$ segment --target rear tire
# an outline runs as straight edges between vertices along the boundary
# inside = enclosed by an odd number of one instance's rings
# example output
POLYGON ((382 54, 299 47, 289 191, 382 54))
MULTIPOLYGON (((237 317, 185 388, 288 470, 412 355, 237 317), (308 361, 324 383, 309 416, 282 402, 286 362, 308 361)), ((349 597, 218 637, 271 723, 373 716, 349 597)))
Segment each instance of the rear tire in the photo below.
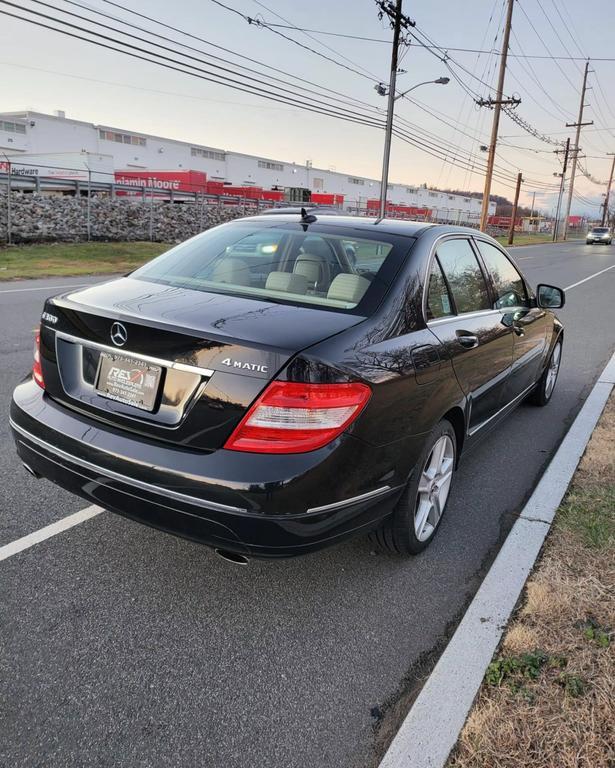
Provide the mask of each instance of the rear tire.
POLYGON ((412 555, 417 554, 427 547, 434 537, 439 527, 448 500, 457 457, 457 444, 456 435, 451 423, 443 419, 431 432, 417 462, 415 470, 393 512, 381 527, 369 534, 370 540, 380 548, 397 555, 412 555))
POLYGON ((528 398, 531 403, 541 407, 547 405, 551 398, 555 388, 561 363, 561 358, 563 342, 561 338, 557 340, 544 371, 535 389, 528 398))

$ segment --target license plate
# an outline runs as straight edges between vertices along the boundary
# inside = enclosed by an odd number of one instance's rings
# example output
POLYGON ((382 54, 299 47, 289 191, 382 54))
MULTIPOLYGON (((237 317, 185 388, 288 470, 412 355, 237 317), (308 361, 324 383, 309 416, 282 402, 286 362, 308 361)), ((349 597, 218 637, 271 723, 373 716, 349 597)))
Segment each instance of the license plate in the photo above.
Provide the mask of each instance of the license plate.
POLYGON ((125 356, 101 352, 96 387, 97 392, 102 396, 146 411, 153 411, 155 404, 162 370, 160 366, 153 365, 141 360, 125 356))

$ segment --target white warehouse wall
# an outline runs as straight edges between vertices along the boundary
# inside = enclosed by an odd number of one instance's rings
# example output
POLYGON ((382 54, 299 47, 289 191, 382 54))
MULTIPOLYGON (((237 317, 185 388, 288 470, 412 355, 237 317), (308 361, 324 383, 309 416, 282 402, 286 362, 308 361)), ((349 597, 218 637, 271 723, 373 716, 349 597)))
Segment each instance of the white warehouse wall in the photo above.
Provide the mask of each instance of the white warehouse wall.
MULTIPOLYGON (((368 199, 379 198, 380 184, 378 180, 326 169, 309 168, 305 165, 259 157, 175 140, 66 118, 62 113, 51 115, 30 111, 0 114, 0 152, 7 155, 85 152, 112 156, 115 169, 140 169, 163 170, 180 169, 204 171, 211 180, 223 180, 236 185, 251 184, 265 188, 279 187, 304 187, 317 192, 344 194, 346 208, 364 207, 368 199), (101 131, 127 136, 133 143, 123 143, 101 137, 101 131), (15 122, 25 126, 25 134, 3 129, 15 122)), ((393 203, 434 209, 438 216, 461 222, 476 218, 480 213, 481 199, 461 197, 411 185, 389 184, 388 199, 393 203)), ((492 202, 489 207, 491 213, 495 213, 496 204, 492 202)))

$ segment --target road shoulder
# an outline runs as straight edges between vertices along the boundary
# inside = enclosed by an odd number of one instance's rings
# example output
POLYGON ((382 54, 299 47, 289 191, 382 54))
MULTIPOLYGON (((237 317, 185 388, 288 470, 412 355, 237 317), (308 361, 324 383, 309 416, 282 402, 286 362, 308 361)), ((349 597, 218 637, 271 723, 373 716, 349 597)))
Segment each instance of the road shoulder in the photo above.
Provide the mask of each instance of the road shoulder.
POLYGON ((445 764, 457 740, 513 610, 544 543, 555 514, 562 500, 615 384, 615 354, 603 371, 513 528, 452 638, 403 723, 380 764, 380 768, 399 768, 410 765, 414 768, 439 768, 445 764))
POLYGON ((612 449, 615 438, 615 393, 610 399, 594 432, 565 499, 559 509, 538 564, 527 583, 521 605, 507 631, 497 655, 489 665, 476 702, 468 718, 448 768, 486 768, 497 764, 503 768, 525 768, 530 757, 533 766, 546 766, 606 768, 615 760, 615 673, 613 653, 615 600, 615 455, 612 449))

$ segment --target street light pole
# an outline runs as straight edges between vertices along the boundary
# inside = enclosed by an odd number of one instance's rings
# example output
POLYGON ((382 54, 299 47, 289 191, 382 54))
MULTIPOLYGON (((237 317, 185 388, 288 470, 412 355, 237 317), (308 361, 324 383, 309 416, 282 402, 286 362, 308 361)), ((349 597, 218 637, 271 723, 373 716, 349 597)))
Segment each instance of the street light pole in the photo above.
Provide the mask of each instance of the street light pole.
MULTIPOLYGON (((446 77, 441 77, 435 80, 424 81, 414 85, 403 92, 398 94, 391 100, 389 91, 389 106, 388 110, 383 162, 383 172, 381 184, 381 188, 379 212, 379 218, 384 218, 386 210, 386 193, 388 186, 388 176, 391 141, 392 127, 394 104, 398 99, 406 97, 408 93, 424 85, 433 84, 446 85, 450 82, 450 78, 446 77), (389 125, 389 116, 390 118, 390 128, 389 125)), ((376 89, 382 94, 384 87, 380 84, 376 89)))

